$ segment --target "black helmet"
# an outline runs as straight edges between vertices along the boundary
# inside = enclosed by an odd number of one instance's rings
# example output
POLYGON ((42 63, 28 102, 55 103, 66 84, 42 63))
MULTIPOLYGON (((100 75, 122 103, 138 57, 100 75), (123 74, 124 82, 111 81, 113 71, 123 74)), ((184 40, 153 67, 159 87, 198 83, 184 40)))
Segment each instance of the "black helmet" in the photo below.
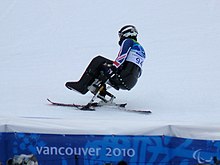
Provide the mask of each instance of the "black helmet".
POLYGON ((120 38, 124 37, 122 38, 127 38, 131 37, 132 38, 136 38, 138 33, 138 32, 135 26, 131 25, 126 25, 124 26, 119 30, 118 34, 120 38))

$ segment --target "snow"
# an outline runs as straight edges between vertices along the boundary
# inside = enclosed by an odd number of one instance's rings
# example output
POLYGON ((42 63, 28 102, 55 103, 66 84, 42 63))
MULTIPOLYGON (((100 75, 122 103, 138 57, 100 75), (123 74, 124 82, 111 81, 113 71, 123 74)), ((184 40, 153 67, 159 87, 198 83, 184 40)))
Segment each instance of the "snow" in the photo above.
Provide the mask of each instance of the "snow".
POLYGON ((182 137, 205 139, 220 139, 219 129, 220 89, 220 55, 220 20, 220 2, 216 0, 192 0, 177 1, 171 0, 163 1, 139 0, 134 2, 130 0, 122 1, 113 0, 109 1, 94 0, 89 2, 84 0, 78 1, 64 0, 66 1, 50 0, 44 1, 24 0, 20 1, 16 0, 2 0, 0 4, 0 72, 1 77, 0 86, 1 97, 0 101, 1 109, 0 113, 1 131, 7 131, 42 132, 46 133, 97 134, 121 134, 168 135, 182 137), (147 108, 154 112, 150 115, 143 115, 118 111, 107 108, 101 108, 94 112, 86 112, 76 111, 71 108, 48 106, 47 98, 56 101, 70 103, 85 103, 93 96, 89 93, 84 96, 69 90, 64 87, 65 82, 71 80, 78 80, 91 59, 99 54, 111 59, 116 57, 119 49, 117 32, 124 24, 134 24, 139 31, 139 40, 146 50, 148 58, 144 65, 143 74, 138 83, 131 91, 117 91, 113 89, 109 90, 117 96, 117 102, 121 103, 127 102, 129 108, 147 108))

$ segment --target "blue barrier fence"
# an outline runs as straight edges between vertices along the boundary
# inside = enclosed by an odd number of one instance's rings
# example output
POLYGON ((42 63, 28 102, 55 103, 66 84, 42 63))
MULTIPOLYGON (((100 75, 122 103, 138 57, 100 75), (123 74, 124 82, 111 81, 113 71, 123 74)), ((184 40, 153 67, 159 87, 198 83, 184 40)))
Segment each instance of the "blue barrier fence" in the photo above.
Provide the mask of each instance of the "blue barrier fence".
POLYGON ((195 165, 201 163, 212 163, 214 156, 220 157, 220 141, 190 139, 165 136, 144 136, 122 135, 68 135, 54 134, 22 133, 0 133, 0 161, 4 163, 10 158, 15 155, 24 154, 34 154, 37 158, 40 165, 46 165, 50 164, 57 165, 102 165, 108 163, 115 165, 122 160, 126 161, 130 165, 146 165, 150 164, 159 165, 167 164, 182 165, 195 165))

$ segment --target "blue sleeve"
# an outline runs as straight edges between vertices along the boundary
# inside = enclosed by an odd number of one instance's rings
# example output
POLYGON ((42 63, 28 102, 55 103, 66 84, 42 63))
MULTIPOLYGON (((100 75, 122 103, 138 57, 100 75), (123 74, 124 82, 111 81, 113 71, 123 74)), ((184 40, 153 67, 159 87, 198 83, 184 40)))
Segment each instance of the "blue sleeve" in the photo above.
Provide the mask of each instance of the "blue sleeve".
POLYGON ((131 39, 125 39, 122 44, 120 48, 120 50, 116 59, 113 64, 118 68, 120 66, 122 65, 120 64, 123 64, 127 57, 133 45, 134 41, 131 39))

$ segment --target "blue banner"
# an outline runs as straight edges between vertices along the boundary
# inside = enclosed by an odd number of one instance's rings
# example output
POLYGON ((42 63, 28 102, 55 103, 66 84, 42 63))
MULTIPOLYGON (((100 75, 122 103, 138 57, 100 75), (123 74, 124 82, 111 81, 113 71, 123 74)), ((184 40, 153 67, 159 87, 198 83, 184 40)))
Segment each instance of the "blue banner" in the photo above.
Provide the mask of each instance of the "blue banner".
POLYGON ((168 164, 189 165, 195 165, 199 163, 213 163, 213 157, 215 156, 220 157, 220 141, 189 139, 165 136, 134 136, 116 135, 118 136, 110 135, 70 135, 26 133, 0 133, 0 161, 5 163, 7 160, 15 155, 24 154, 34 154, 37 158, 39 165, 46 165, 50 164, 57 165, 101 165, 109 163, 115 165, 120 161, 123 160, 130 165, 146 165, 151 164, 158 165, 168 164))

